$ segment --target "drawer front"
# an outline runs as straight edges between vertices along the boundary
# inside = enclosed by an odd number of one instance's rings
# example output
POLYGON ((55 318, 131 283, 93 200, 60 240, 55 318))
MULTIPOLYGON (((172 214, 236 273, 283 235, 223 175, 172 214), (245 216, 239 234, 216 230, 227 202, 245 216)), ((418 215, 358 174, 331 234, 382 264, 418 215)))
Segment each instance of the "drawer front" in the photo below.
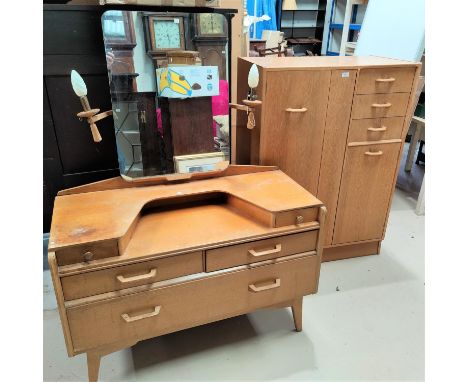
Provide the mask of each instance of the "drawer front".
POLYGON ((261 261, 315 250, 317 245, 317 240, 318 230, 314 230, 301 233, 250 242, 206 251, 206 269, 208 272, 261 261))
POLYGON ((393 139, 400 139, 402 133, 404 121, 404 117, 392 117, 390 118, 378 118, 366 119, 352 120, 350 126, 348 136, 348 142, 360 142, 393 139))
POLYGON ((83 306, 67 309, 67 315, 74 347, 77 352, 115 342, 125 340, 141 340, 238 315, 247 313, 256 309, 290 301, 296 297, 317 292, 317 272, 320 265, 317 255, 309 255, 302 258, 209 277, 203 279, 99 302, 83 306))
POLYGON ((366 69, 361 69, 358 77, 356 94, 392 93, 403 92, 411 92, 414 77, 416 69, 414 67, 410 68, 395 68, 390 67, 388 68, 382 68, 374 69, 370 68, 366 69))
POLYGON ((304 208, 300 209, 287 211, 277 213, 275 219, 275 227, 280 227, 292 225, 317 221, 319 208, 304 208))
POLYGON ((341 244, 374 239, 378 240, 382 239, 391 196, 394 188, 394 177, 397 166, 401 143, 396 143, 386 144, 348 147, 345 158, 333 239, 333 244, 341 244))
POLYGON ((108 269, 78 274, 61 278, 63 292, 65 300, 71 300, 141 285, 149 284, 159 281, 196 273, 203 272, 203 268, 202 251, 175 256, 123 266, 119 266, 108 269))
POLYGON ((391 93, 387 94, 354 95, 352 114, 352 119, 373 118, 388 117, 405 116, 409 100, 410 93, 391 93))
POLYGON ((60 266, 79 263, 87 261, 100 259, 119 255, 117 240, 110 240, 97 243, 81 245, 56 251, 57 264, 60 266))

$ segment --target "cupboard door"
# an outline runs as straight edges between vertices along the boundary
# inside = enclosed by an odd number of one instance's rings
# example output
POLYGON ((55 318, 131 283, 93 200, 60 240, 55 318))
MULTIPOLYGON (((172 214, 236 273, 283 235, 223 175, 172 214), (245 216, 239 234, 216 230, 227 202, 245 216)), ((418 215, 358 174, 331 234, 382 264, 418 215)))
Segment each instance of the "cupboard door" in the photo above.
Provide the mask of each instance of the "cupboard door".
POLYGON ((391 196, 394 188, 394 178, 399 156, 401 143, 368 145, 348 147, 345 158, 333 240, 333 244, 338 244, 377 239, 382 239, 391 196))
POLYGON ((260 165, 276 165, 293 179, 313 194, 317 193, 322 147, 330 81, 331 71, 301 71, 290 70, 279 72, 267 72, 266 87, 263 105, 260 144, 260 165))

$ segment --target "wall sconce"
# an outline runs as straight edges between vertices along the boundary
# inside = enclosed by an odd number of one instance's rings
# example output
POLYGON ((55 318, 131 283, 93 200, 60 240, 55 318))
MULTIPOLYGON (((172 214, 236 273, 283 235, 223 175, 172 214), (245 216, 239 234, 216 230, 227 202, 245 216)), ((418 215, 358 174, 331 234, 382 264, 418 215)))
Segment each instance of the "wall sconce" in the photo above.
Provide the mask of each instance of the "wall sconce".
POLYGON ((255 126, 255 116, 254 114, 255 108, 261 105, 262 101, 258 100, 255 91, 259 83, 259 73, 257 65, 253 64, 249 70, 248 79, 248 83, 250 90, 247 96, 247 99, 242 100, 243 105, 238 104, 234 103, 230 103, 230 107, 238 110, 242 110, 247 112, 247 128, 252 130, 255 126))
POLYGON ((83 108, 82 112, 77 113, 78 119, 86 118, 88 123, 90 126, 94 142, 100 142, 102 138, 97 127, 95 123, 100 120, 112 114, 112 110, 107 111, 99 113, 100 109, 91 109, 87 96, 87 88, 85 83, 83 79, 76 70, 71 70, 71 82, 73 89, 75 93, 79 98, 83 108))

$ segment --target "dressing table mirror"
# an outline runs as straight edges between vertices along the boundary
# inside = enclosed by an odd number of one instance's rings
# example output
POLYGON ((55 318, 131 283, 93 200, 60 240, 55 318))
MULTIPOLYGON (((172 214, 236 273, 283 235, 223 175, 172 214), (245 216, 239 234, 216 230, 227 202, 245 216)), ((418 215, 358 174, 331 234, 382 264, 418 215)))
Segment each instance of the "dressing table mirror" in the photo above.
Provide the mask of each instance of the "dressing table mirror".
POLYGON ((102 14, 102 27, 109 78, 117 148, 121 174, 126 178, 133 178, 182 173, 204 172, 227 167, 230 160, 229 81, 229 68, 228 19, 224 13, 210 13, 108 10, 102 14))
POLYGON ((201 8, 200 12, 186 10, 163 12, 158 8, 143 7, 129 11, 125 8, 106 9, 102 18, 112 102, 112 107, 121 173, 119 177, 60 191, 55 200, 49 244, 49 262, 67 350, 69 357, 86 352, 89 381, 97 381, 101 357, 146 339, 267 308, 292 308, 292 322, 298 332, 302 330, 302 297, 317 293, 326 209, 319 200, 274 166, 229 166, 230 150, 228 106, 229 100, 230 25, 229 10, 201 8))

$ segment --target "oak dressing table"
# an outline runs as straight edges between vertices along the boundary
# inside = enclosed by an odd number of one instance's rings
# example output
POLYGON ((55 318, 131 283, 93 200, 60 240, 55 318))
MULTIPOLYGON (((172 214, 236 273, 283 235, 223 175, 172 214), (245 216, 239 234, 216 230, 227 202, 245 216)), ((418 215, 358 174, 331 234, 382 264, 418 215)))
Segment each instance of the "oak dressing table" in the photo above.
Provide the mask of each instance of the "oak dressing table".
POLYGON ((182 181, 171 181, 169 176, 147 180, 143 178, 130 182, 115 178, 63 191, 56 197, 49 246, 49 259, 68 355, 87 353, 89 381, 97 381, 101 356, 149 338, 247 313, 262 308, 291 306, 296 330, 302 330, 302 297, 317 291, 321 259, 322 228, 325 216, 325 208, 320 201, 275 167, 259 166, 230 166, 223 170, 195 174, 182 181))

